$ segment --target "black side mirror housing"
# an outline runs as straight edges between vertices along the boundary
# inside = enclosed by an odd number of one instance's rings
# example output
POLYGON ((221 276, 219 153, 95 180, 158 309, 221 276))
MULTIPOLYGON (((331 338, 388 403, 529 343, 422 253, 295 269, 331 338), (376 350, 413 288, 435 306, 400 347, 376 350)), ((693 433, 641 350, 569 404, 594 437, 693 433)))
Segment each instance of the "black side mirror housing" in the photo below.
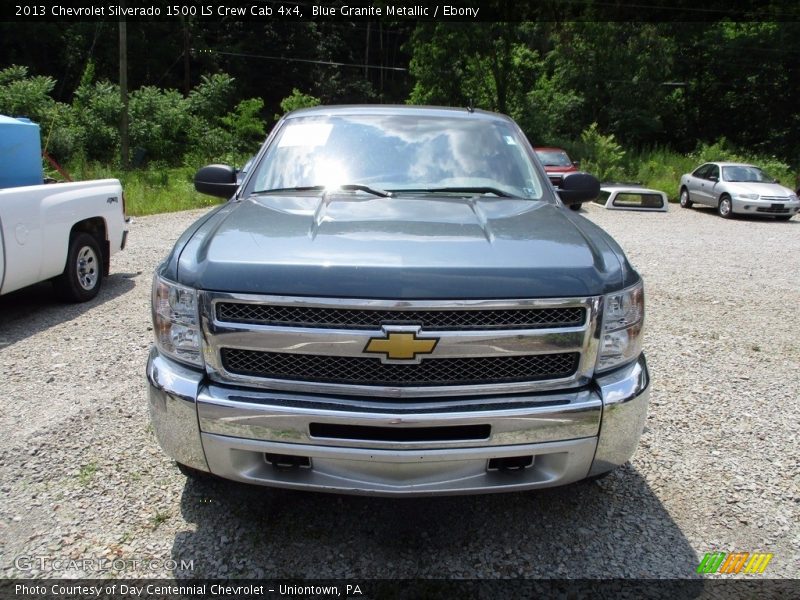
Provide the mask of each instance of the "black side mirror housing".
POLYGON ((589 173, 580 172, 565 174, 557 191, 558 195, 565 204, 572 205, 592 201, 597 198, 600 192, 600 183, 598 179, 589 173))
POLYGON ((194 180, 194 187, 198 192, 216 197, 229 198, 235 193, 238 187, 237 180, 237 175, 235 169, 227 165, 217 164, 212 164, 199 169, 195 175, 194 180))

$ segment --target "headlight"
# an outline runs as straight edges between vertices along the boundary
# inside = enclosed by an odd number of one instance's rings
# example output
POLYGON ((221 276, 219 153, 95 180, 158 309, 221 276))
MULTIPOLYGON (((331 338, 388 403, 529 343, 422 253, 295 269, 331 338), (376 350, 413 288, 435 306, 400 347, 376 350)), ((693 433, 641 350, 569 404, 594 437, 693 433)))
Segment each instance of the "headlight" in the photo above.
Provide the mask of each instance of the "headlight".
POLYGON ((639 283, 622 291, 605 296, 602 321, 602 329, 596 368, 598 372, 606 371, 637 358, 641 352, 642 346, 644 311, 644 297, 643 282, 639 283))
POLYGON ((201 337, 199 325, 197 294, 196 290, 163 279, 156 274, 153 281, 152 300, 152 312, 156 344, 162 353, 177 360, 197 366, 203 366, 201 354, 201 337))
POLYGON ((793 202, 798 201, 798 196, 795 194, 790 194, 789 197, 789 201, 793 202))
POLYGON ((759 194, 755 193, 733 193, 736 198, 748 200, 758 200, 759 198, 759 194))

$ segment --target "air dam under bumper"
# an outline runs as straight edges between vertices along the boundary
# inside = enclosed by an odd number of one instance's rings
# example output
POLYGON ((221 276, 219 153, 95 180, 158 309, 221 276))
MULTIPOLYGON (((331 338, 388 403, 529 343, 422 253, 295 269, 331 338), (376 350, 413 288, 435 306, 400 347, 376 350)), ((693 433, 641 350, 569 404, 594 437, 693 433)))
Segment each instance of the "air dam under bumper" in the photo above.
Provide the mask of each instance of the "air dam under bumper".
POLYGON ((208 383, 203 374, 164 358, 152 349, 147 369, 150 413, 158 441, 168 455, 187 466, 240 482, 317 491, 388 496, 408 495, 463 494, 509 491, 562 485, 610 470, 631 458, 643 429, 649 395, 649 378, 644 354, 634 363, 594 380, 594 388, 534 395, 414 401, 313 396, 221 386, 208 383), (301 457, 302 466, 288 467, 274 456, 301 457))

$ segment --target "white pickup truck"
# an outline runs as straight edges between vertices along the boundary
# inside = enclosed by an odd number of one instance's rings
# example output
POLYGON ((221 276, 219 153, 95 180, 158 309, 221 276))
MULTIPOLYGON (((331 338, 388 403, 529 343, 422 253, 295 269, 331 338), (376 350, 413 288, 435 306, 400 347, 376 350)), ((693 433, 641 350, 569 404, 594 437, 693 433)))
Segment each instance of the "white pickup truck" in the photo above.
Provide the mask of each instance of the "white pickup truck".
POLYGON ((114 178, 81 182, 35 185, 0 189, 0 296, 41 281, 52 280, 60 297, 66 301, 79 302, 90 300, 97 295, 103 279, 109 272, 111 255, 125 247, 127 231, 123 191, 120 182, 114 178))

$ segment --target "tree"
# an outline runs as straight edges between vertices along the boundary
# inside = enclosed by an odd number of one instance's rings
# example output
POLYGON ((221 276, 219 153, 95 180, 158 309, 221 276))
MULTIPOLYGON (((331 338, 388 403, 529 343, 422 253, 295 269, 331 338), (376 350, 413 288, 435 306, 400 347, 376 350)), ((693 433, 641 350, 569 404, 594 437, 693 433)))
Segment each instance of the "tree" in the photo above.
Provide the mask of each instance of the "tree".
POLYGON ((536 32, 530 24, 508 23, 457 23, 420 23, 408 43, 413 52, 408 69, 416 80, 408 101, 413 104, 469 105, 519 116, 523 110, 525 94, 535 80, 538 63, 538 53, 529 42, 536 32))

